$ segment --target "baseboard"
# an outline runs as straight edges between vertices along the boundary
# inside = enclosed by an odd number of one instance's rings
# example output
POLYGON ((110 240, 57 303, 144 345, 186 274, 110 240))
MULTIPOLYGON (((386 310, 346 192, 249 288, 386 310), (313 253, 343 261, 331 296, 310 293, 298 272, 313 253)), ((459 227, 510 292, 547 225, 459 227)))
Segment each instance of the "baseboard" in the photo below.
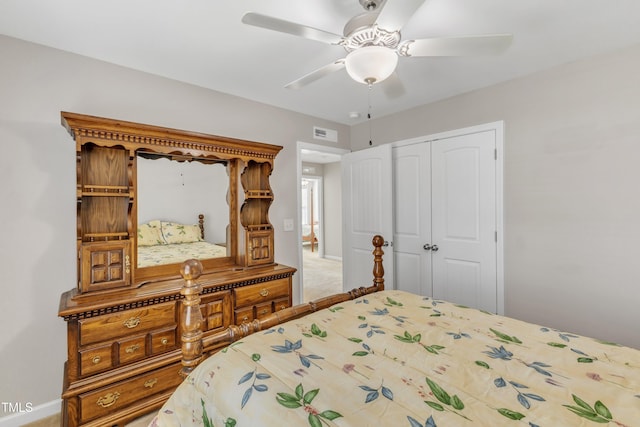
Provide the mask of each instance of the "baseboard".
MULTIPOLYGON (((4 417, 0 418, 0 427, 14 427, 19 426, 43 419, 61 412, 61 400, 58 399, 53 401, 36 406, 32 406, 29 404, 25 404, 19 405, 19 410, 23 412, 16 412, 4 417)), ((6 413, 4 408, 0 407, 1 413, 6 413)))

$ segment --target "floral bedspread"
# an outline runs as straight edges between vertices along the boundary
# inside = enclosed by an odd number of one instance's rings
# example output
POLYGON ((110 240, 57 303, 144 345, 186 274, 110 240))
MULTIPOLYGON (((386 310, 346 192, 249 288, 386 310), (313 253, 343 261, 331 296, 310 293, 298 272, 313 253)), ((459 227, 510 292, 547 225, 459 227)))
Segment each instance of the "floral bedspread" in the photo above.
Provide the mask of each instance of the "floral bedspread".
POLYGON ((200 241, 196 242, 171 244, 164 244, 149 246, 138 246, 138 267, 144 267, 174 263, 181 263, 188 259, 204 259, 227 256, 227 251, 226 247, 209 243, 205 241, 200 241))
POLYGON ((196 425, 221 427, 290 426, 400 426, 414 427, 505 426, 553 427, 609 425, 618 426, 640 426, 640 351, 400 291, 390 290, 362 297, 258 333, 235 343, 204 361, 183 383, 159 412, 151 426, 185 426, 196 425))

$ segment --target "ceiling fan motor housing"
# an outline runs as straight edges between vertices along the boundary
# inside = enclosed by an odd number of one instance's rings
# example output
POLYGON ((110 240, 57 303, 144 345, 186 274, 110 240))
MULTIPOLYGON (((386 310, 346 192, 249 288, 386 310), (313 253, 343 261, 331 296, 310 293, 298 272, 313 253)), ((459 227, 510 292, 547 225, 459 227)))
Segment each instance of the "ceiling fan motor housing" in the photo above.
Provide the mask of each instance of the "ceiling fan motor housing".
POLYGON ((381 46, 393 49, 397 47, 401 39, 400 31, 388 31, 377 26, 375 22, 378 16, 378 12, 368 12, 356 16, 349 20, 345 26, 343 31, 344 37, 340 43, 345 49, 348 52, 367 46, 381 46))
POLYGON ((378 8, 382 2, 381 0, 359 0, 359 1, 363 8, 367 11, 372 11, 378 8))

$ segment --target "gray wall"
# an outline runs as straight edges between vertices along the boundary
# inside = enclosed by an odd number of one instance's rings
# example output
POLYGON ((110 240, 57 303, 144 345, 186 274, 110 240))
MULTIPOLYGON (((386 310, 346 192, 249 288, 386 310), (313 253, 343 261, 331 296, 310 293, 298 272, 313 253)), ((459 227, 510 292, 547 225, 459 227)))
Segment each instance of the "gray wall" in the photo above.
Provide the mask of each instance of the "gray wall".
MULTIPOLYGON (((504 162, 505 246, 505 311, 507 315, 525 320, 640 348, 640 195, 640 87, 638 75, 640 68, 640 45, 625 50, 572 63, 502 84, 372 121, 373 140, 376 145, 499 120, 505 121, 504 162)), ((353 150, 366 148, 369 131, 368 124, 351 128, 353 150)))
MULTIPOLYGON (((338 130, 339 148, 348 149, 349 129, 345 126, 98 61, 6 37, 0 36, 1 67, 0 72, 0 201, 0 224, 4 226, 0 257, 2 264, 2 297, 0 301, 0 365, 2 369, 0 400, 26 402, 36 405, 58 399, 61 393, 63 364, 66 359, 66 322, 56 317, 61 293, 76 287, 75 143, 60 124, 61 110, 252 140, 285 146, 276 159, 271 184, 276 198, 270 209, 270 219, 275 229, 275 261, 295 267, 299 266, 298 235, 283 231, 283 219, 298 218, 296 199, 297 190, 296 141, 312 141, 313 125, 338 130)), ((298 300, 298 280, 294 278, 294 300, 298 300)))

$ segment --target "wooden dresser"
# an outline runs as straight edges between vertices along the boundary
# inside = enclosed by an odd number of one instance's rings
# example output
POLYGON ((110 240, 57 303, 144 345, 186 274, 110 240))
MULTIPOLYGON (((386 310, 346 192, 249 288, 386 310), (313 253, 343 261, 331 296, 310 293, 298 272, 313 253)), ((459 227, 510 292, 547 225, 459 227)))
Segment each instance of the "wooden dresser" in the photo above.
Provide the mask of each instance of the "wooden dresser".
POLYGON ((211 185, 229 185, 226 200, 220 202, 228 204, 226 256, 201 260, 205 272, 197 280, 202 289, 201 310, 205 336, 221 330, 232 324, 250 322, 292 305, 292 277, 296 269, 274 263, 274 231, 267 217, 273 196, 268 179, 273 169, 274 157, 282 147, 209 135, 63 112, 62 122, 76 142, 77 174, 77 205, 78 279, 76 287, 61 296, 59 314, 67 323, 68 352, 64 372, 62 418, 62 426, 121 426, 135 418, 159 408, 181 382, 181 291, 180 263, 161 264, 151 267, 137 267, 138 212, 137 161, 139 155, 176 158, 180 161, 199 161, 206 164, 221 163, 227 168, 228 182, 211 185))

